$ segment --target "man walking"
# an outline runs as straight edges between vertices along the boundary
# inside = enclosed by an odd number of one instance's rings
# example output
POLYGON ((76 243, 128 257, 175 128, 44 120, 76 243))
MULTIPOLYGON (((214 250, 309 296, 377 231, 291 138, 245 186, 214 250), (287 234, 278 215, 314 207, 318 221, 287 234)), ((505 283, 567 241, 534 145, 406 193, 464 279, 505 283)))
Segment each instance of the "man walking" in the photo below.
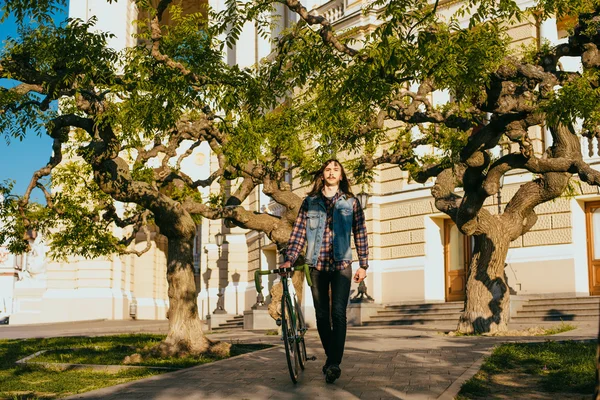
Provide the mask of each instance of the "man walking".
POLYGON ((341 376, 340 365, 345 345, 347 324, 346 309, 349 297, 352 275, 352 254, 350 237, 353 232, 360 266, 354 276, 354 281, 360 283, 365 279, 368 266, 368 247, 364 213, 361 205, 351 192, 350 185, 343 167, 336 159, 326 161, 313 181, 313 187, 304 201, 294 224, 291 236, 288 242, 286 261, 280 268, 289 268, 294 264, 306 244, 306 263, 311 266, 311 276, 313 283, 311 289, 315 308, 318 332, 327 358, 323 370, 327 383, 332 383, 341 376), (331 289, 331 309, 329 295, 331 289))

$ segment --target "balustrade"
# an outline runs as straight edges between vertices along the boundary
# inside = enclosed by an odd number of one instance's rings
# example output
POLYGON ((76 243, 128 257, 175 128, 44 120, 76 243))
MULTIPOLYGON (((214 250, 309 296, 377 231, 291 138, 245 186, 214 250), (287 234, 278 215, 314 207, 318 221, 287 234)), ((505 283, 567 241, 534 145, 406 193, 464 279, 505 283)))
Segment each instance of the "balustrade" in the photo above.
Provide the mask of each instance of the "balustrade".
POLYGON ((319 15, 320 15, 327 19, 331 24, 339 20, 344 16, 345 8, 345 0, 332 0, 315 9, 310 12, 319 15))
POLYGON ((600 157, 599 146, 600 145, 598 137, 589 138, 581 136, 580 139, 581 146, 581 150, 583 154, 583 159, 589 162, 592 161, 600 161, 600 157))

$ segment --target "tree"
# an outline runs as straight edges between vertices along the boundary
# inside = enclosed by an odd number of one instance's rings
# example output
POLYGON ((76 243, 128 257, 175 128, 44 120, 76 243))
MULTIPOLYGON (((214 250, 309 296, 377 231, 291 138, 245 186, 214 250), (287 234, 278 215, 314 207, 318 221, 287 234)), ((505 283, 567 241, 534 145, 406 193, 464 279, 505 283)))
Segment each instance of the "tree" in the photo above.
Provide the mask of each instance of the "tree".
MULTIPOLYGON (((168 239, 167 276, 169 287, 169 331, 159 350, 166 354, 211 352, 213 344, 204 337, 200 326, 193 273, 193 239, 199 218, 222 219, 240 227, 262 231, 279 246, 286 243, 302 199, 291 191, 283 176, 300 169, 310 171, 318 160, 328 154, 310 151, 310 144, 321 141, 318 135, 300 134, 301 125, 288 89, 298 85, 296 74, 284 66, 282 56, 277 53, 260 65, 246 69, 226 65, 222 57, 224 46, 234 44, 245 21, 253 20, 265 34, 270 28, 264 16, 273 8, 269 2, 241 5, 231 1, 221 13, 187 15, 170 1, 135 1, 141 11, 137 45, 119 53, 107 47, 110 32, 93 33, 95 21, 70 20, 55 26, 50 16, 55 7, 64 6, 65 0, 32 2, 19 0, 4 3, 4 13, 13 12, 21 22, 18 38, 8 40, 0 56, 0 78, 15 80, 14 87, 0 89, 0 129, 7 140, 24 136, 29 128, 53 138, 53 154, 47 165, 35 173, 24 196, 11 195, 8 184, 1 189, 5 196, 0 215, 4 224, 0 237, 14 253, 27 250, 27 231, 43 231, 55 258, 79 255, 91 258, 111 254, 143 253, 130 247, 138 232, 149 232, 152 224, 168 239), (218 168, 206 179, 194 180, 181 169, 181 162, 203 143, 207 143, 218 160, 218 168), (242 205, 258 186, 266 194, 285 207, 281 216, 255 212, 242 205), (31 192, 37 188, 45 194, 46 205, 29 203, 31 192), (204 197, 199 189, 209 187, 214 191, 204 197), (161 22, 168 13, 173 23, 167 26, 161 22)), ((293 35, 279 41, 282 48, 293 35)))
MULTIPOLYGON (((510 241, 528 231, 536 223, 535 206, 561 195, 573 174, 593 185, 599 177, 582 159, 573 124, 576 117, 583 121, 583 135, 595 136, 598 116, 597 8, 584 13, 590 2, 549 1, 540 3, 537 14, 541 19, 551 13, 580 15, 568 44, 539 50, 520 58, 509 55, 503 28, 513 19, 525 17, 514 2, 467 1, 457 16, 443 21, 437 16, 437 5, 423 0, 377 1, 366 12, 379 14, 383 22, 367 36, 360 49, 352 47, 356 40, 337 36, 325 17, 312 15, 296 0, 284 1, 302 20, 278 39, 275 53, 255 68, 242 70, 221 61, 222 46, 235 42, 245 21, 253 20, 266 31, 272 2, 228 3, 224 11, 212 15, 210 24, 203 15, 185 15, 168 0, 154 2, 136 1, 150 16, 140 26, 139 45, 118 54, 106 47, 107 33, 90 34, 94 21, 72 21, 58 28, 48 22, 44 7, 35 8, 36 28, 23 28, 18 39, 9 41, 0 58, 0 77, 14 79, 20 84, 0 93, 0 128, 15 138, 27 127, 44 127, 54 140, 54 154, 47 166, 36 172, 23 198, 7 196, 2 211, 9 223, 0 240, 10 237, 12 250, 24 249, 26 230, 48 231, 56 256, 76 254, 92 257, 116 252, 125 253, 137 232, 154 223, 168 239, 169 333, 162 347, 167 351, 204 351, 210 346, 200 331, 192 272, 192 242, 197 218, 225 219, 228 223, 265 232, 278 246, 286 243, 301 202, 283 178, 287 172, 307 177, 323 159, 346 152, 358 183, 369 181, 377 164, 394 163, 407 170, 419 181, 437 178, 432 191, 437 208, 451 216, 462 232, 477 239, 468 282, 468 299, 459 327, 461 331, 491 332, 507 328, 508 294, 503 268, 510 241), (527 169, 538 176, 520 189, 499 217, 483 209, 484 200, 498 191, 500 176, 513 169, 527 169), (180 169, 181 160, 206 141, 218 158, 219 168, 207 179, 194 181, 180 169), (242 206, 251 192, 261 185, 263 192, 285 207, 281 216, 257 213, 242 206), (527 128, 543 123, 551 129, 554 141, 542 158, 533 151, 527 128), (584 74, 561 71, 556 65, 563 54, 582 58, 584 74), (495 160, 489 152, 505 136, 520 149, 495 160), (449 90, 454 101, 438 108, 432 105, 427 96, 437 90, 449 90), (422 157, 414 150, 424 144, 444 151, 439 157, 422 157), (33 188, 45 191, 46 207, 28 203, 33 188), (40 179, 52 173, 53 183, 63 190, 51 193, 40 179), (218 195, 203 198, 197 188, 218 187, 218 195), (462 27, 456 22, 461 13, 470 13, 470 27, 462 27), (107 227, 129 228, 127 237, 118 238, 107 227), (161 26, 163 13, 169 12, 174 25, 161 26), (61 164, 63 151, 79 161, 61 164), (61 113, 53 112, 49 105, 60 98, 61 113), (178 156, 177 149, 184 146, 189 150, 178 156), (160 155, 160 166, 151 164, 160 155)), ((20 10, 23 18, 32 16, 30 1, 14 0, 4 10, 20 10)), ((37 6, 56 3, 39 0, 37 6)))
MULTIPOLYGON (((561 196, 567 189, 574 174, 582 181, 592 185, 600 184, 600 173, 583 161, 579 136, 596 137, 599 133, 600 8, 598 2, 540 1, 534 9, 520 10, 514 2, 493 3, 470 1, 456 14, 444 20, 437 14, 437 4, 417 1, 379 1, 374 3, 372 12, 379 12, 384 22, 368 35, 358 51, 332 36, 322 35, 340 61, 337 68, 325 67, 306 107, 313 110, 312 126, 316 129, 335 126, 335 143, 357 160, 353 164, 355 176, 364 181, 371 179, 376 165, 395 164, 407 171, 420 183, 435 177, 432 193, 437 209, 450 216, 461 232, 475 238, 474 253, 469 267, 466 304, 458 325, 459 332, 493 332, 506 330, 509 316, 509 290, 504 273, 505 261, 510 242, 529 231, 537 221, 535 207, 561 196), (576 21, 567 43, 552 47, 546 44, 517 54, 509 51, 506 29, 512 22, 526 18, 542 20, 553 14, 559 16, 576 16, 576 21), (530 171, 536 178, 518 188, 501 215, 494 215, 483 207, 485 200, 499 192, 501 176, 512 170, 530 171), (545 126, 550 130, 552 141, 542 154, 534 152, 530 127, 545 126), (580 58, 584 72, 562 71, 559 62, 565 56, 580 58), (431 102, 431 95, 438 91, 450 92, 452 100, 438 107, 431 102), (504 139, 516 150, 494 157, 492 152, 504 139), (437 156, 421 156, 415 149, 424 145, 437 149, 437 156), (468 28, 459 25, 459 17, 470 15, 468 28)), ((310 24, 327 23, 299 13, 310 24)))

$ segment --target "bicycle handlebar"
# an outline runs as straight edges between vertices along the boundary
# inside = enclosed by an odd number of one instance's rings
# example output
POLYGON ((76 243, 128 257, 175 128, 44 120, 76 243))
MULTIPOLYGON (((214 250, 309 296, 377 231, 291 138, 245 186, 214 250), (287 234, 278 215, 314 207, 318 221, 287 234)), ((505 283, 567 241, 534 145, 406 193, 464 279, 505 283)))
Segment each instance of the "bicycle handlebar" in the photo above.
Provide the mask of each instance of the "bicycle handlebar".
POLYGON ((312 286, 312 282, 310 274, 309 265, 305 264, 300 266, 296 266, 292 268, 280 268, 271 270, 261 271, 255 271, 254 281, 255 279, 255 286, 258 293, 262 292, 263 286, 262 287, 260 276, 264 275, 275 274, 279 274, 283 272, 298 271, 304 271, 306 279, 309 286, 312 286))

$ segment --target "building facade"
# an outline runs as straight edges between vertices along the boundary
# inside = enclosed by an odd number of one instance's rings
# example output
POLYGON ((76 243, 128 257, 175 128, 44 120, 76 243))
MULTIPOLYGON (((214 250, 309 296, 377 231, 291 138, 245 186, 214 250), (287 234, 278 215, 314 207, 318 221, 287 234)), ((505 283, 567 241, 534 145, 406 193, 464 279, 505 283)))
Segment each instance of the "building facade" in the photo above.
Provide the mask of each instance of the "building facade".
MULTIPOLYGON (((469 243, 447 216, 436 209, 430 192, 432 183, 420 184, 411 181, 407 172, 390 165, 379 167, 370 188, 370 199, 366 212, 370 251, 370 267, 366 282, 368 292, 377 304, 446 302, 463 300, 465 295, 465 269, 469 259, 469 243)), ((22 278, 23 257, 0 252, 0 274, 4 308, 11 314, 11 323, 31 323, 95 319, 164 319, 168 305, 166 275, 166 240, 155 232, 151 250, 141 257, 127 256, 101 260, 74 259, 67 263, 44 262, 45 273, 22 278)), ((598 188, 576 183, 574 193, 539 206, 536 211, 540 217, 532 230, 512 243, 507 260, 506 275, 513 296, 552 297, 600 295, 600 194, 598 188)), ((194 256, 198 293, 198 303, 202 318, 220 320, 249 311, 256 302, 253 274, 256 269, 272 269, 280 263, 275 247, 262 233, 226 227, 219 221, 205 221, 198 227, 194 256), (218 247, 215 237, 219 232, 225 235, 225 242, 218 247)), ((98 18, 96 28, 116 34, 109 44, 117 50, 134 44, 132 22, 138 15, 132 0, 109 4, 104 0, 71 1, 69 16, 86 19, 94 15, 98 18)), ((305 4, 313 13, 326 16, 337 29, 360 38, 379 24, 376 13, 366 14, 362 12, 368 2, 361 0, 312 0, 305 4)), ((562 43, 566 34, 563 22, 550 19, 541 23, 531 20, 511 26, 509 31, 515 48, 523 44, 562 43)), ((271 52, 271 42, 258 36, 254 24, 247 23, 237 44, 224 55, 229 63, 245 67, 253 65, 271 52)), ((208 146, 197 147, 182 167, 193 179, 207 178, 217 167, 216 160, 208 146)), ((492 213, 498 213, 522 184, 532 179, 529 173, 514 173, 506 177, 499 197, 489 199, 484 206, 492 213)), ((277 205, 261 193, 253 193, 245 206, 277 215, 277 205)), ((599 144, 582 138, 585 159, 596 169, 600 163, 599 144)), ((293 23, 297 17, 279 4, 277 10, 279 25, 271 32, 275 38, 283 27, 293 23)), ((541 128, 532 128, 535 150, 541 154, 552 138, 541 128)), ((206 9, 206 1, 180 0, 186 13, 206 9)), ((449 15, 459 6, 459 1, 441 1, 438 13, 449 15)), ((578 70, 578 60, 564 57, 561 61, 565 70, 578 70)), ((313 319, 312 301, 306 295, 302 303, 309 322, 313 319)), ((446 93, 437 91, 432 100, 438 105, 450 100, 446 93)), ((303 197, 307 189, 292 179, 294 190, 303 197)), ((210 0, 209 5, 217 11, 224 5, 222 0, 210 0)), ((136 247, 145 248, 145 238, 140 237, 136 247)), ((264 286, 269 287, 273 278, 265 277, 264 286)), ((523 1, 522 7, 534 5, 523 1)), ((434 151, 424 147, 423 152, 434 151)))

